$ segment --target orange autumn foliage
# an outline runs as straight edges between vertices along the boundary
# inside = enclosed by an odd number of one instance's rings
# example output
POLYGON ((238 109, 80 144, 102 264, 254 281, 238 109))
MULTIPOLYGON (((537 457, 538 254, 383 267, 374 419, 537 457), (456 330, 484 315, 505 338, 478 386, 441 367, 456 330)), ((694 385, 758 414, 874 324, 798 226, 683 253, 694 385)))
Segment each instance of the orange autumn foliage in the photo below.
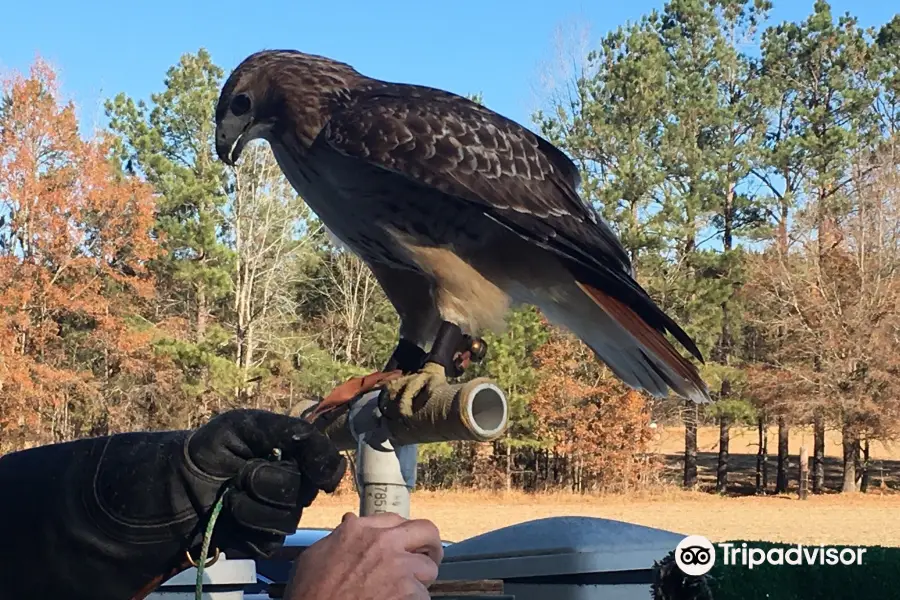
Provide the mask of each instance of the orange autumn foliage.
POLYGON ((3 82, 0 112, 0 340, 0 450, 63 438, 54 431, 64 420, 81 419, 81 433, 92 429, 92 415, 71 413, 92 398, 97 398, 118 372, 148 367, 134 355, 146 352, 149 333, 128 323, 137 317, 143 301, 152 296, 154 287, 146 265, 157 250, 150 233, 154 215, 154 199, 150 188, 135 178, 119 174, 110 159, 111 139, 84 140, 79 133, 73 104, 60 100, 56 75, 49 65, 37 59, 27 76, 16 74, 3 82))
POLYGON ((618 491, 632 489, 656 480, 661 465, 649 457, 649 445, 654 431, 650 427, 650 409, 644 395, 625 386, 597 361, 590 349, 571 335, 555 330, 553 335, 535 354, 538 367, 538 386, 530 404, 536 423, 535 432, 557 455, 568 456, 572 484, 576 491, 618 491))

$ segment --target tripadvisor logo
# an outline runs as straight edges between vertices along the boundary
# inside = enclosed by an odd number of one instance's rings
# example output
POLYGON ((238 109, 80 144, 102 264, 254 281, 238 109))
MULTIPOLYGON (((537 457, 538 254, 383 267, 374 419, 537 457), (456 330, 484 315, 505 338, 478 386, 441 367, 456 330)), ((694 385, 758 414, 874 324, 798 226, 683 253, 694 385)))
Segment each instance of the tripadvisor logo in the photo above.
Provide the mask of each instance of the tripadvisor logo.
POLYGON ((839 564, 847 566, 862 564, 862 558, 867 549, 856 547, 846 547, 842 548, 821 546, 811 546, 795 545, 787 547, 764 549, 749 546, 745 541, 739 547, 732 543, 724 543, 716 544, 722 549, 723 565, 737 565, 746 566, 751 569, 762 564, 798 566, 803 565, 820 565, 835 566, 839 564))
POLYGON ((705 536, 693 535, 685 538, 678 544, 675 550, 675 561, 680 570, 688 576, 700 576, 709 572, 715 564, 715 550, 712 543, 705 536))
POLYGON ((728 566, 743 566, 750 569, 765 564, 778 566, 823 565, 829 566, 844 565, 861 565, 863 556, 867 549, 858 547, 836 547, 795 545, 768 549, 754 547, 742 542, 739 546, 733 543, 725 542, 714 545, 704 536, 691 535, 683 539, 675 549, 675 561, 680 570, 685 574, 691 576, 700 576, 709 572, 716 563, 717 545, 722 564, 728 566))

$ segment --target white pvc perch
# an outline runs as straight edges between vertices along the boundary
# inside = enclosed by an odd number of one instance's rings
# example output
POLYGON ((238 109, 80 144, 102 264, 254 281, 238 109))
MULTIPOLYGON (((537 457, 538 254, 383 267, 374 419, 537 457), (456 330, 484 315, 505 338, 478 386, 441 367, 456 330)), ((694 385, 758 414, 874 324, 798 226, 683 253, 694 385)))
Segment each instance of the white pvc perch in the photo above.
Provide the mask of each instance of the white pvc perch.
MULTIPOLYGON (((356 400, 349 410, 324 427, 324 431, 340 450, 358 449, 357 479, 360 496, 360 516, 391 511, 409 519, 410 509, 410 493, 415 486, 417 465, 417 444, 447 441, 493 441, 503 435, 508 423, 508 405, 504 393, 488 379, 480 378, 463 384, 449 385, 437 389, 411 417, 401 421, 396 413, 396 404, 390 399, 384 398, 379 390, 366 393, 356 400)), ((303 412, 313 407, 315 403, 308 403, 303 412)))

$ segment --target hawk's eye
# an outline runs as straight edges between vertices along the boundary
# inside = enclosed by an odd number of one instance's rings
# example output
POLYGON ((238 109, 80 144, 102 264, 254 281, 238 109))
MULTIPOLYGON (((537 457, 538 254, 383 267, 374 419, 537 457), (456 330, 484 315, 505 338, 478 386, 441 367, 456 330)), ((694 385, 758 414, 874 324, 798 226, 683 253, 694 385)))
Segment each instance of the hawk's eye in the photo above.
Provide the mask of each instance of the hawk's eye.
POLYGON ((230 105, 231 112, 236 116, 242 116, 251 110, 251 102, 249 97, 245 94, 239 94, 234 97, 231 102, 230 105))

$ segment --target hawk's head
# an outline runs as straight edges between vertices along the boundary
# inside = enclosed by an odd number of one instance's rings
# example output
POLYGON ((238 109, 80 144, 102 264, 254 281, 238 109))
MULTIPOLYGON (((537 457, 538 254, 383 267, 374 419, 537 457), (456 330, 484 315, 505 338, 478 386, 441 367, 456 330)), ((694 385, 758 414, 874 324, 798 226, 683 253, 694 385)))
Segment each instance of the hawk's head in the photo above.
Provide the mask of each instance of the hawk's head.
POLYGON ((343 63, 293 50, 265 50, 253 54, 244 59, 230 75, 222 88, 215 112, 216 126, 215 144, 218 157, 227 164, 234 165, 247 143, 257 138, 269 139, 284 132, 294 133, 306 144, 310 144, 326 120, 328 99, 333 91, 346 88, 352 78, 359 74, 343 63))
POLYGON ((236 162, 246 144, 256 138, 265 137, 275 123, 282 99, 277 97, 271 76, 276 58, 275 53, 266 51, 253 54, 243 60, 230 75, 222 88, 215 112, 216 124, 215 148, 220 159, 227 164, 232 165, 236 162))

